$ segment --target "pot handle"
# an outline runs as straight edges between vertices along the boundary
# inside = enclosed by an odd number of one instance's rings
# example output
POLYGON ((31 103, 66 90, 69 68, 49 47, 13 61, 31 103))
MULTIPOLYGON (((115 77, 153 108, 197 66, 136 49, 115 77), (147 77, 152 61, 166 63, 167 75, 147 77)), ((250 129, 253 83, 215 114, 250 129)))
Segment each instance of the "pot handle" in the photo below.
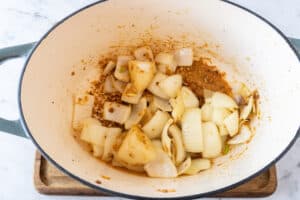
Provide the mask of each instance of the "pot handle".
MULTIPOLYGON (((35 42, 31 43, 23 44, 20 45, 8 47, 1 49, 0 50, 0 63, 8 59, 19 57, 23 56, 28 54, 35 44, 35 42)), ((1 118, 0 119, 0 131, 6 132, 11 134, 23 137, 28 137, 28 136, 22 127, 20 120, 9 120, 1 118)))

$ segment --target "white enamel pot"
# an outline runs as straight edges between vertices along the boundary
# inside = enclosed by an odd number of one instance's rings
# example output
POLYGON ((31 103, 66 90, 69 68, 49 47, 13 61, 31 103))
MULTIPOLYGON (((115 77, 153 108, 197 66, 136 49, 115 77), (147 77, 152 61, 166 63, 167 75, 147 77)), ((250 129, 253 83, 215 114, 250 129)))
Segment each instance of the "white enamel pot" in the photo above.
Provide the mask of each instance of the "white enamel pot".
POLYGON ((18 128, 15 123, 1 119, 1 129, 16 133, 25 132, 44 156, 62 171, 86 185, 110 194, 133 198, 193 198, 209 195, 229 189, 250 179, 277 161, 289 149, 296 139, 300 118, 300 65, 297 53, 285 36, 276 28, 264 19, 251 11, 229 2, 216 0, 194 0, 184 1, 166 0, 162 1, 158 0, 110 0, 97 2, 72 14, 61 21, 48 31, 35 46, 28 57, 21 76, 19 90, 19 99, 20 121, 23 128, 18 128), (135 44, 137 38, 146 34, 154 38, 169 38, 192 41, 197 45, 207 44, 204 48, 210 48, 218 57, 222 57, 227 67, 220 66, 220 70, 227 72, 229 81, 240 80, 258 89, 260 96, 260 104, 261 116, 257 123, 255 135, 245 150, 238 158, 230 160, 224 164, 193 176, 185 176, 173 179, 159 179, 136 175, 115 169, 94 158, 79 145, 72 136, 71 120, 72 116, 72 96, 82 85, 86 77, 92 76, 100 56, 109 51, 112 45, 120 45, 135 44), (160 189, 166 189, 171 192, 162 193, 160 189), (111 179, 101 179, 102 174, 111 179), (101 180, 102 184, 97 184, 95 180, 101 180), (87 70, 81 70, 83 65, 87 70), (75 76, 70 75, 74 70, 75 76))

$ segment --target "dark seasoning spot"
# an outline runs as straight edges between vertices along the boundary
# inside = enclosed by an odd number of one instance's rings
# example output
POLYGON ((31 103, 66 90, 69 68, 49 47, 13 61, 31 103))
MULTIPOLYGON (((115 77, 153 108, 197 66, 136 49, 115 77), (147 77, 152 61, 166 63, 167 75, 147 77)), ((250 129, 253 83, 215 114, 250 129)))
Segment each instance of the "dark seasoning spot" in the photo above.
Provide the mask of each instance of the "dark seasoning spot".
POLYGON ((97 184, 101 184, 103 183, 99 180, 96 180, 95 183, 97 184))
POLYGON ((75 74, 75 72, 73 70, 71 73, 71 76, 74 76, 75 74))

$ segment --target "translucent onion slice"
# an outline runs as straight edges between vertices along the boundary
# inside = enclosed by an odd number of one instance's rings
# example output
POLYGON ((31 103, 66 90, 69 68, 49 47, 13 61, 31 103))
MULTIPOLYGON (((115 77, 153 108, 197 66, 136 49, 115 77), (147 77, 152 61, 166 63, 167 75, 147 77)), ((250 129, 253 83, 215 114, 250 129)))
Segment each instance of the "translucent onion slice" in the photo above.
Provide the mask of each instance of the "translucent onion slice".
POLYGON ((99 145, 92 144, 93 157, 94 156, 100 158, 101 158, 103 154, 104 148, 103 146, 99 146, 99 145))
POLYGON ((176 177, 177 175, 177 170, 171 159, 166 153, 162 151, 158 151, 156 155, 156 159, 146 164, 145 164, 144 168, 147 173, 148 176, 158 178, 169 178, 176 177))
POLYGON ((180 128, 174 124, 169 127, 169 134, 173 139, 173 144, 175 147, 175 164, 177 165, 179 164, 185 159, 186 155, 186 154, 183 143, 182 134, 180 128))
POLYGON ((251 138, 252 135, 251 131, 248 126, 244 125, 240 128, 240 129, 239 133, 235 136, 229 140, 228 141, 227 143, 230 144, 239 144, 248 142, 251 138))
POLYGON ((117 167, 123 167, 128 169, 129 170, 137 172, 144 172, 144 165, 132 165, 125 162, 124 162, 118 158, 119 157, 115 155, 113 158, 112 162, 112 166, 117 167))
POLYGON ((115 79, 111 76, 107 76, 105 80, 103 89, 104 93, 110 93, 115 92, 117 91, 113 84, 113 79, 115 79))
POLYGON ((116 66, 115 62, 111 61, 109 61, 105 67, 103 71, 103 75, 108 75, 116 66))
POLYGON ((85 95, 83 96, 79 96, 75 97, 74 104, 73 114, 72 119, 72 126, 74 130, 81 130, 83 126, 82 122, 83 120, 92 116, 92 111, 95 99, 94 96, 90 95, 85 95))
POLYGON ((139 101, 143 93, 143 91, 138 92, 135 88, 131 83, 128 83, 125 88, 122 94, 121 99, 124 103, 125 102, 132 104, 137 104, 139 101))
POLYGON ((165 112, 158 110, 153 116, 142 128, 142 129, 149 138, 152 139, 161 137, 161 134, 165 125, 170 118, 169 114, 166 112, 165 112))
POLYGON ((131 107, 114 102, 108 102, 108 101, 104 103, 103 116, 104 119, 110 121, 116 122, 122 124, 124 124, 129 117, 131 112, 131 107))
POLYGON ((253 96, 250 96, 248 100, 247 105, 246 105, 243 107, 242 108, 240 112, 240 119, 243 120, 247 120, 250 114, 253 109, 254 101, 253 96))
POLYGON ((140 123, 143 127, 147 122, 149 122, 152 117, 153 117, 154 113, 153 114, 149 108, 147 108, 145 113, 143 117, 140 122, 140 123))
POLYGON ((158 70, 163 73, 167 74, 171 74, 175 72, 176 70, 177 65, 174 58, 174 55, 173 55, 169 53, 165 53, 161 52, 162 53, 157 54, 155 58, 156 63, 158 63, 158 70))
POLYGON ((134 51, 134 55, 137 60, 142 61, 151 61, 151 63, 154 59, 153 58, 153 54, 151 48, 147 46, 145 46, 143 47, 138 48, 134 51))
POLYGON ((129 82, 129 79, 128 64, 129 61, 135 59, 131 56, 118 56, 117 61, 116 67, 114 73, 115 78, 116 78, 121 81, 125 82, 129 82))
POLYGON ((180 48, 182 49, 177 49, 174 53, 175 60, 178 66, 192 66, 193 60, 193 52, 192 48, 180 48))
POLYGON ((224 119, 223 123, 227 129, 229 133, 229 134, 231 137, 237 134, 238 133, 239 125, 239 116, 238 111, 235 111, 232 113, 224 119))
POLYGON ((177 169, 178 176, 185 173, 190 167, 191 165, 191 161, 192 161, 190 156, 189 155, 185 161, 181 163, 177 169))
POLYGON ((172 157, 171 146, 171 139, 168 134, 168 130, 170 126, 173 122, 173 119, 169 119, 166 123, 163 129, 161 137, 162 145, 163 149, 168 155, 168 156, 172 157))
POLYGON ((213 108, 210 103, 205 103, 201 108, 202 120, 205 121, 211 121, 212 119, 213 108))
POLYGON ((202 134, 201 115, 201 109, 197 108, 192 108, 185 110, 184 114, 183 114, 181 122, 182 134, 184 145, 187 152, 195 152, 195 153, 204 151, 203 150, 203 138, 202 134))
POLYGON ((166 94, 171 98, 175 98, 177 95, 182 85, 182 76, 178 74, 174 74, 176 75, 172 75, 161 81, 160 81, 158 86, 163 90, 165 94, 166 94))
POLYGON ((220 107, 215 107, 214 109, 213 107, 212 116, 212 121, 218 125, 222 125, 225 118, 230 115, 230 113, 228 109, 220 107))
POLYGON ((86 142, 100 146, 103 148, 105 140, 105 136, 107 131, 107 128, 101 125, 101 123, 97 120, 92 118, 88 118, 83 121, 83 127, 81 132, 80 139, 86 142))
POLYGON ((202 159, 198 158, 200 159, 194 159, 191 161, 191 165, 190 168, 185 171, 184 174, 193 175, 199 173, 201 171, 206 170, 210 168, 211 168, 211 161, 207 159, 202 159))
POLYGON ((159 83, 163 80, 167 78, 168 76, 164 74, 158 72, 154 77, 149 85, 147 89, 153 94, 161 98, 165 99, 169 99, 168 95, 159 87, 159 83))
POLYGON ((126 85, 126 84, 125 82, 114 79, 114 77, 111 77, 112 83, 113 86, 115 90, 121 93, 123 93, 125 89, 126 85))
POLYGON ((173 98, 169 100, 170 103, 173 109, 171 114, 173 118, 176 122, 180 120, 181 119, 185 109, 182 96, 181 95, 180 93, 176 98, 173 98))
POLYGON ((112 160, 113 154, 113 149, 112 149, 114 144, 115 144, 117 138, 121 133, 123 131, 119 128, 111 127, 113 128, 107 128, 106 137, 104 145, 103 155, 102 156, 102 160, 106 161, 107 162, 111 160, 112 160))
POLYGON ((137 92, 140 92, 147 88, 148 86, 151 82, 154 76, 154 74, 156 71, 156 69, 154 63, 146 61, 141 61, 133 60, 128 62, 128 66, 130 78, 132 85, 136 88, 137 92))
POLYGON ((184 105, 186 108, 199 107, 199 101, 197 97, 193 92, 192 90, 185 86, 184 85, 181 89, 181 94, 183 101, 184 105))
POLYGON ((214 91, 206 89, 205 90, 204 88, 203 93, 205 100, 206 103, 210 103, 211 101, 211 99, 214 93, 214 91))
POLYGON ((229 133, 227 129, 224 124, 220 124, 222 125, 218 125, 219 130, 219 134, 222 136, 227 136, 229 133))
POLYGON ((248 98, 251 94, 251 92, 247 86, 243 83, 242 82, 239 88, 238 93, 242 96, 244 100, 248 99, 248 98))
POLYGON ((157 152, 158 151, 163 151, 162 143, 160 139, 153 139, 155 140, 151 140, 153 145, 157 152))
POLYGON ((156 153, 155 149, 152 144, 150 139, 136 126, 133 126, 127 133, 117 153, 117 157, 122 161, 127 163, 131 165, 142 165, 147 163, 155 159, 156 155, 156 153))
POLYGON ((133 125, 137 125, 141 120, 146 112, 147 106, 147 101, 145 97, 142 97, 138 104, 136 104, 132 105, 132 108, 131 113, 129 117, 125 123, 125 129, 130 129, 133 125))
POLYGON ((172 108, 168 100, 164 99, 154 96, 153 99, 153 106, 154 106, 159 109, 163 111, 170 112, 172 111, 172 108))
POLYGON ((204 146, 203 150, 202 155, 204 158, 214 158, 220 155, 222 151, 222 141, 218 131, 218 129, 214 122, 205 122, 202 124, 203 138, 203 142, 204 146))
POLYGON ((238 108, 238 106, 234 100, 229 96, 223 93, 219 92, 214 92, 214 93, 211 98, 211 104, 213 107, 217 107, 226 108, 230 110, 233 110, 238 108))

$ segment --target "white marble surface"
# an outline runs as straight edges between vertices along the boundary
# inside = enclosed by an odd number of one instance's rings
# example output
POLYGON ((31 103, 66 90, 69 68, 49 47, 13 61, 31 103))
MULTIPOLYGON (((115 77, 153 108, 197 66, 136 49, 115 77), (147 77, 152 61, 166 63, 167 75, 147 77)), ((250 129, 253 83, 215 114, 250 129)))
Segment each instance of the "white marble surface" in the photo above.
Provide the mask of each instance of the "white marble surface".
MULTIPOLYGON (((54 23, 68 14, 96 0, 5 0, 1 0, 0 9, 0 48, 6 46, 29 42, 38 40, 54 23)), ((5 200, 24 199, 22 200, 43 199, 81 199, 101 199, 97 197, 76 197, 50 196, 42 195, 36 192, 33 185, 33 164, 35 149, 29 140, 2 133, 0 135, 0 153, 1 157, 0 166, 0 199, 5 200)), ((269 20, 277 26, 288 36, 300 38, 300 0, 234 0, 234 2, 245 6, 257 12, 269 20)), ((277 165, 279 182, 277 190, 274 194, 266 199, 276 199, 296 200, 300 199, 300 159, 297 155, 300 151, 300 140, 298 140, 289 152, 281 159, 277 165)), ((17 85, 18 79, 24 58, 14 59, 0 64, 0 116, 10 119, 18 119, 16 100, 17 85)))

